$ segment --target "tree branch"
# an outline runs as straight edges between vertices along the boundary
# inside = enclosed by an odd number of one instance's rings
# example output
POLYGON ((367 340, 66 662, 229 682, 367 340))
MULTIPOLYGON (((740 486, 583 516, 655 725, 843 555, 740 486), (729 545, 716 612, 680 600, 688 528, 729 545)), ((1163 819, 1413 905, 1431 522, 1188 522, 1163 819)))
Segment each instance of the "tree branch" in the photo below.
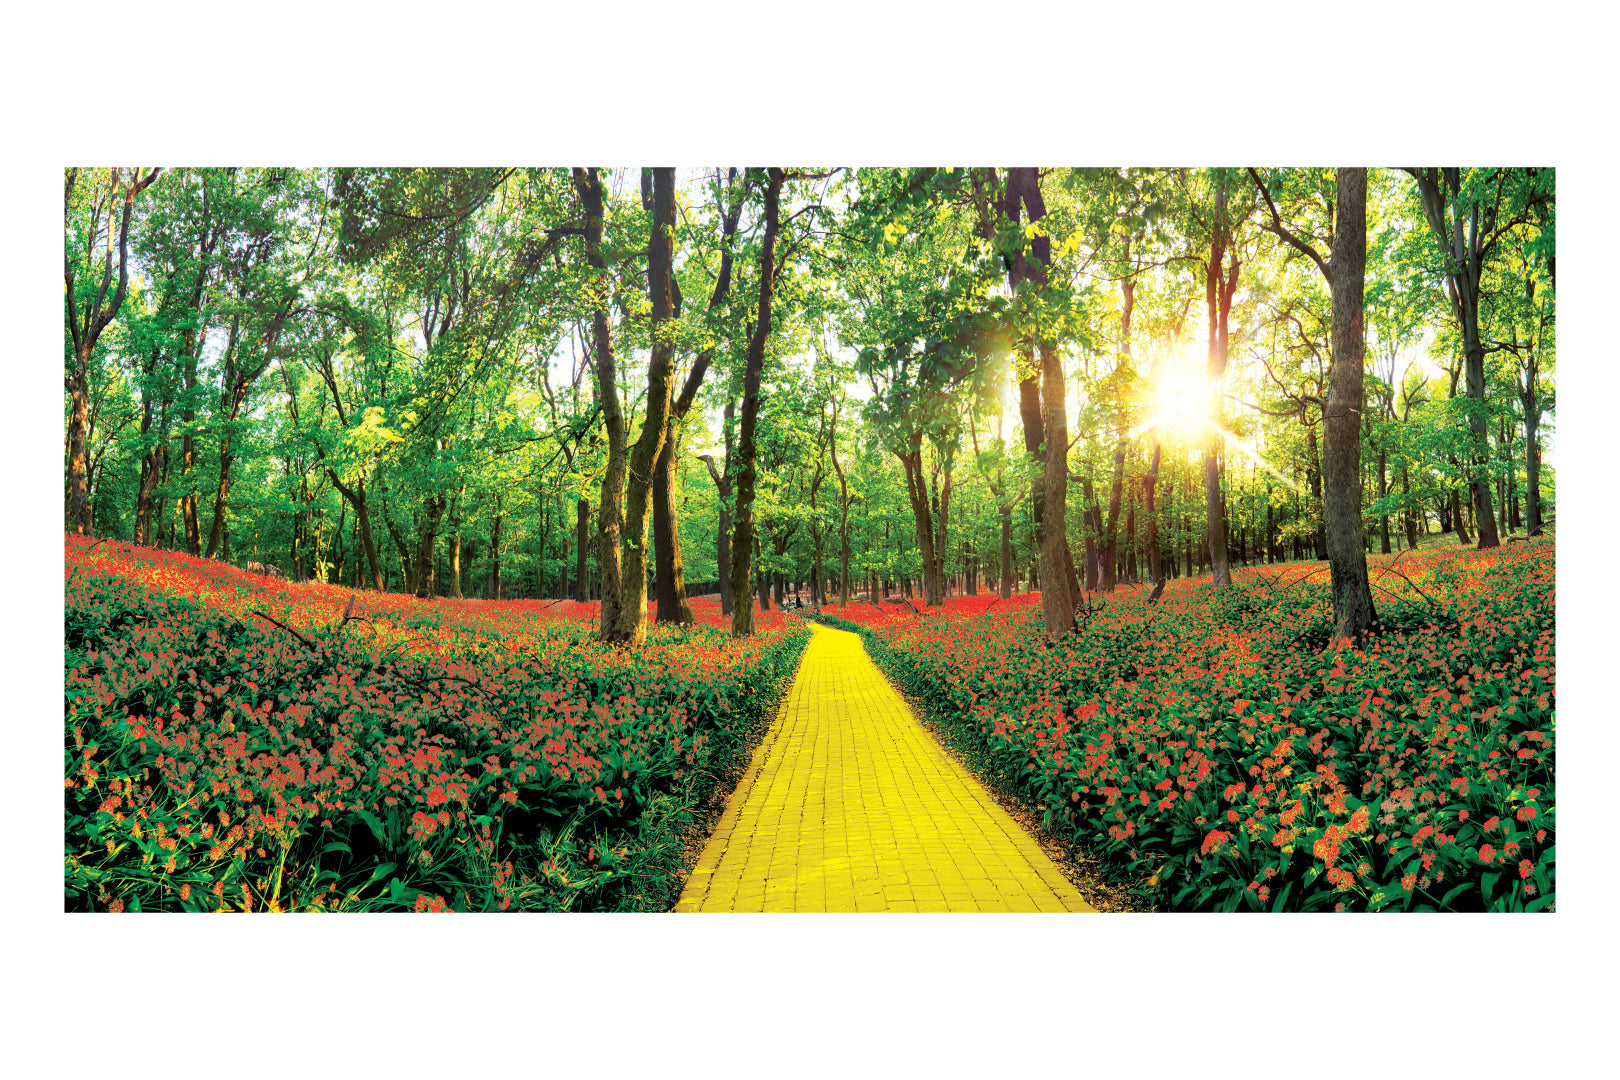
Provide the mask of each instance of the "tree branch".
POLYGON ((1249 166, 1248 172, 1258 192, 1262 195, 1269 210, 1273 224, 1269 226, 1262 223, 1261 228, 1273 234, 1312 259, 1325 278, 1331 282, 1332 279, 1326 264, 1313 247, 1302 240, 1282 224, 1278 210, 1265 185, 1254 168, 1249 166))

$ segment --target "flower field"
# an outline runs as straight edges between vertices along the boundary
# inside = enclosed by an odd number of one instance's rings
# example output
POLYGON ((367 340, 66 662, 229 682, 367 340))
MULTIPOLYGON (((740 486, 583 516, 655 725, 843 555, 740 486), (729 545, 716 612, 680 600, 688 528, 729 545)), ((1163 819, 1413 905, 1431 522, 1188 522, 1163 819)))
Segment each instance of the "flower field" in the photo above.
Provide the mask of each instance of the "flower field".
POLYGON ((758 614, 759 637, 734 643, 712 598, 694 601, 699 627, 652 627, 644 650, 614 650, 592 641, 595 604, 431 600, 266 579, 218 562, 70 536, 65 539, 65 905, 68 910, 342 911, 665 910, 678 895, 681 839, 699 805, 769 715, 808 637, 801 620, 774 612, 758 614))
POLYGON ((1555 799, 1554 546, 1548 539, 1479 552, 1458 550, 1369 559, 1384 630, 1360 651, 1330 644, 1331 609, 1325 564, 1270 567, 1234 573, 1234 588, 1218 593, 1184 581, 1151 607, 1130 590, 1095 599, 1082 633, 1049 645, 1042 631, 1037 595, 991 605, 989 597, 967 597, 915 614, 905 605, 852 605, 825 613, 861 631, 878 664, 941 723, 972 740, 996 769, 1160 910, 1537 911, 1555 907, 1555 799))

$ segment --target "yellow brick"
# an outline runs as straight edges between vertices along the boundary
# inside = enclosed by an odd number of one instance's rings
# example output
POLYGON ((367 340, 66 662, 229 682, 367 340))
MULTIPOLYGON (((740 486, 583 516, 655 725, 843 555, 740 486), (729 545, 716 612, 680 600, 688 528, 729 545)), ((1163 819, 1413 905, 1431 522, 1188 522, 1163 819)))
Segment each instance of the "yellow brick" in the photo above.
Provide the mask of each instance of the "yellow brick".
POLYGON ((866 657, 856 635, 813 626, 813 635, 783 706, 727 808, 675 910, 959 910, 1091 910, 1039 848, 927 734, 866 657))

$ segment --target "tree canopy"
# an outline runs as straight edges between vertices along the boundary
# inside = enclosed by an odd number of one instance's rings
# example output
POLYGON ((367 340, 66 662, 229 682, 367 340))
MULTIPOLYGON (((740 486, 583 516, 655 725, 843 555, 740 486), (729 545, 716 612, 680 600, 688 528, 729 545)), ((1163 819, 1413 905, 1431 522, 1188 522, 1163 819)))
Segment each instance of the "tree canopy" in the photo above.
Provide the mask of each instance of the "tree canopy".
POLYGON ((936 603, 953 591, 1040 589, 1048 634, 1065 634, 1085 612, 1088 594, 1203 573, 1225 588, 1230 564, 1328 559, 1342 637, 1377 627, 1364 554, 1445 542, 1492 546, 1555 522, 1555 177, 1552 168, 859 168, 812 166, 665 168, 69 168, 64 183, 64 530, 278 568, 288 576, 426 596, 600 600, 600 635, 634 646, 651 619, 691 622, 687 596, 718 591, 740 635, 769 604, 936 603))

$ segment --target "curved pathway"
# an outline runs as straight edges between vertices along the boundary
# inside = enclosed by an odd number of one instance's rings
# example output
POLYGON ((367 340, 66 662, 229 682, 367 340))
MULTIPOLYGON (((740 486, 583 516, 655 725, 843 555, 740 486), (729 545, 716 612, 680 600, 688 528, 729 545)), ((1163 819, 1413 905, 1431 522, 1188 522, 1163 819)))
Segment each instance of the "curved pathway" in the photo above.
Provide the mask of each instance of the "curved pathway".
POLYGON ((867 656, 857 634, 812 624, 812 637, 783 706, 700 857, 674 911, 1094 911, 1034 840, 935 742, 867 656))

